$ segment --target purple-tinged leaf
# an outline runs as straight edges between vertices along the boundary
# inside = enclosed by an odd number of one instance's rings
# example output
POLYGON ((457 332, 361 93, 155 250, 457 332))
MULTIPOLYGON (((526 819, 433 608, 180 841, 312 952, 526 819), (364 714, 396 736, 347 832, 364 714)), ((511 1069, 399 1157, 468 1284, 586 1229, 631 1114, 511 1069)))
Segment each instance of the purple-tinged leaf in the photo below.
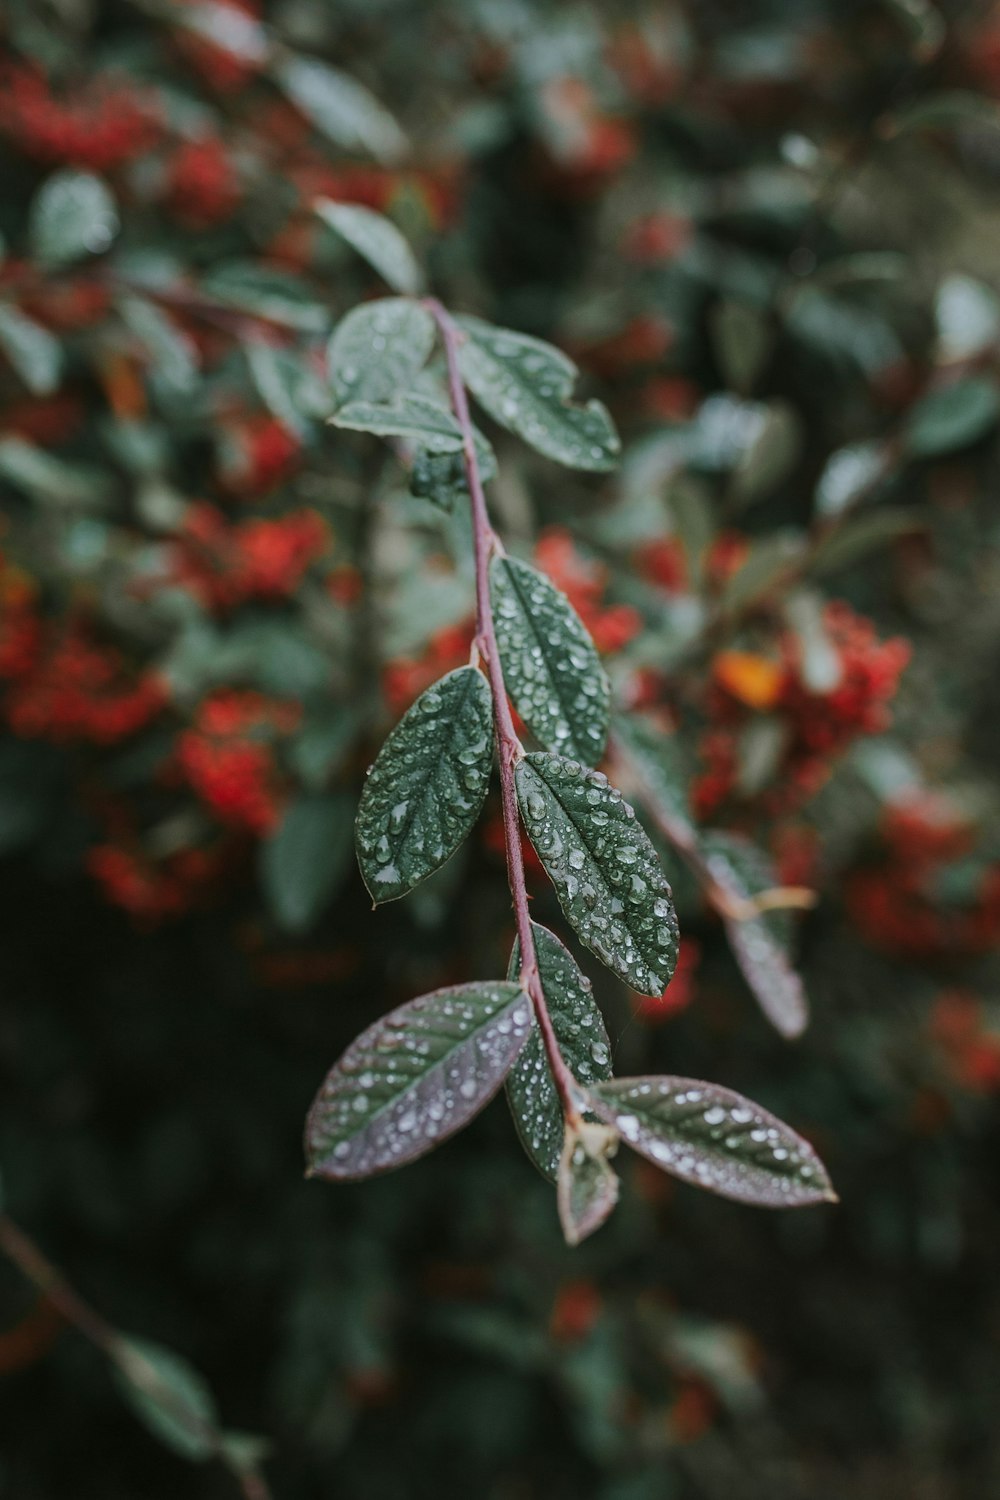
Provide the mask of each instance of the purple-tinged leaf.
POLYGON ((555 887, 562 909, 582 941, 616 974, 641 994, 659 995, 671 977, 676 961, 679 934, 670 889, 652 845, 628 804, 602 773, 588 769, 576 761, 552 754, 530 754, 518 763, 515 774, 518 802, 531 841, 555 887))
POLYGON ((544 748, 573 756, 587 765, 595 765, 603 756, 608 728, 610 686, 592 638, 567 597, 543 574, 517 558, 495 557, 490 570, 492 610, 505 679, 519 714, 535 738, 544 748))
POLYGON ((785 1208, 836 1200, 826 1170, 809 1144, 775 1116, 735 1092, 715 1084, 679 1077, 643 1077, 611 1080, 587 1091, 593 1110, 616 1129, 629 1146, 672 1175, 725 1197, 763 1207, 785 1208))
POLYGON ((386 740, 365 782, 356 820, 356 846, 361 873, 376 904, 401 897, 440 866, 455 852, 474 824, 486 794, 492 766, 492 700, 487 682, 480 670, 467 665, 448 674, 423 692, 386 740))
MULTIPOLYGON (((808 1023, 808 1003, 801 979, 791 963, 788 950, 793 930, 788 912, 774 911, 744 918, 723 916, 727 937, 739 967, 766 1017, 783 1036, 791 1039, 801 1034, 808 1023)), ((737 904, 777 885, 776 875, 760 851, 743 839, 725 833, 705 833, 701 846, 707 870, 718 887, 737 904)))
MULTIPOLYGON (((580 970, 563 944, 546 927, 531 923, 542 987, 559 1048, 574 1077, 585 1087, 611 1076, 611 1049, 603 1018, 593 997, 591 982, 580 970)), ((563 1112, 538 1028, 532 1019, 530 1039, 511 1068, 506 1084, 507 1097, 524 1150, 544 1176, 556 1182, 566 1131, 563 1112)), ((520 961, 520 945, 515 941, 507 977, 516 980, 520 961)))
POLYGON ((619 1133, 606 1125, 583 1122, 579 1126, 566 1125, 564 1144, 558 1165, 557 1200, 560 1221, 566 1242, 573 1247, 594 1232, 606 1221, 618 1202, 619 1180, 608 1159, 617 1151, 619 1133))
POLYGON ((410 1001, 374 1023, 354 1041, 327 1076, 310 1111, 305 1132, 309 1174, 340 1180, 360 1179, 416 1160, 463 1127, 496 1093, 530 1033, 531 1004, 517 983, 485 982, 445 988, 410 1001))

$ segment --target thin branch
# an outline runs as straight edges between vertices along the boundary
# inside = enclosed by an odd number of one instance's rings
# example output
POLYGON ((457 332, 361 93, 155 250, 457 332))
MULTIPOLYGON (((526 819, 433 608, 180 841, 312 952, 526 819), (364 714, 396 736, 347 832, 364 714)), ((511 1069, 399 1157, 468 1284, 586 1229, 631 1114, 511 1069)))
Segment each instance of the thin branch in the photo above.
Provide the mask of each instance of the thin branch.
MULTIPOLYGON (((60 1270, 48 1258, 36 1243, 7 1214, 0 1214, 0 1250, 42 1294, 64 1319, 92 1343, 134 1383, 135 1359, 125 1359, 127 1346, 121 1334, 77 1293, 60 1270)), ((211 1423, 200 1423, 206 1442, 240 1485, 244 1500, 271 1500, 270 1488, 258 1470, 234 1465, 225 1452, 221 1434, 211 1423)), ((170 1405, 169 1393, 158 1386, 155 1397, 165 1407, 170 1405)), ((194 1415, 186 1410, 180 1414, 187 1424, 194 1425, 194 1415)))
POLYGON ((474 433, 458 356, 461 333, 444 307, 433 298, 425 303, 440 331, 446 357, 451 405, 463 436, 463 451, 471 504, 475 553, 476 589, 476 645, 487 667, 493 701, 508 875, 521 957, 519 980, 531 1001, 557 1092, 568 1124, 579 1126, 579 1087, 558 1046, 541 983, 529 909, 515 783, 515 767, 525 754, 514 727, 495 634, 490 599, 489 564, 501 544, 491 524, 479 470, 474 433))

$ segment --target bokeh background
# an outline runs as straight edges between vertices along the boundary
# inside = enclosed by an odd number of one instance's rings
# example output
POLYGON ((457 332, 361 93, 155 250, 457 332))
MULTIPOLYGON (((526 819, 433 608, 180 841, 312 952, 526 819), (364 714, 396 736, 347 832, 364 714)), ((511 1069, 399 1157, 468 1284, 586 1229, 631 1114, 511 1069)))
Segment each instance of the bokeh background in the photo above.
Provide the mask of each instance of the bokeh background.
MULTIPOLYGON (((7 1210, 115 1327, 183 1355, 209 1381, 226 1425, 266 1437, 268 1479, 279 1500, 478 1496, 494 1500, 970 1500, 1000 1492, 1000 1370, 998 669, 1000 665, 1000 8, 948 0, 718 0, 560 5, 513 0, 8 0, 0 26, 0 854, 0 1161, 7 1210), (840 1206, 776 1216, 700 1196, 632 1160, 612 1222, 576 1252, 562 1245, 551 1191, 522 1156, 502 1099, 437 1155, 371 1184, 337 1189, 302 1180, 301 1119, 323 1074, 350 1038, 383 1010, 435 985, 503 971, 511 932, 496 804, 466 849, 411 899, 372 914, 351 856, 351 822, 364 765, 415 693, 467 655, 472 599, 467 522, 408 492, 405 466, 373 440, 327 428, 324 348, 335 319, 381 284, 310 212, 320 194, 384 211, 406 232, 448 304, 556 341, 619 422, 626 454, 616 476, 573 476, 503 439, 492 501, 501 531, 570 593, 604 651, 618 697, 676 726, 680 775, 702 820, 753 837, 779 880, 816 889, 818 906, 791 920, 814 1020, 800 1043, 784 1043, 762 1019, 714 915, 668 849, 684 933, 680 971, 662 999, 642 1002, 597 974, 619 1071, 663 1070, 717 1079, 773 1108, 817 1143, 841 1194, 840 1206)), ((0 1263, 0 1495, 6 1500, 224 1500, 240 1491, 227 1469, 162 1448, 121 1397, 104 1358, 12 1264, 0 1263)), ((534 915, 565 929, 536 875, 534 915)))

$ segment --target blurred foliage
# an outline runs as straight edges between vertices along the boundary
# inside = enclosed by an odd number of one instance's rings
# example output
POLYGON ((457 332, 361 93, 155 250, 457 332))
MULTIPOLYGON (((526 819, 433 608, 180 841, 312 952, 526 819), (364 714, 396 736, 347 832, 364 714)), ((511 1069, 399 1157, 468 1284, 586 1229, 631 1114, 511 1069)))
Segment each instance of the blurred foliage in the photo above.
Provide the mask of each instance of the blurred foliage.
MULTIPOLYGON (((997 668, 1000 664, 1000 287, 995 258, 1000 172, 1000 10, 942 0, 756 0, 547 6, 534 0, 9 0, 2 27, 0 263, 0 837, 3 904, 0 1143, 7 1207, 117 1329, 185 1356, 207 1378, 227 1427, 267 1435, 269 1479, 281 1500, 321 1496, 763 1500, 963 1500, 1000 1486, 996 1150, 1000 1060, 997 668), (570 594, 604 654, 619 703, 673 728, 684 815, 757 841, 780 879, 821 893, 794 933, 813 1024, 791 1047, 757 1016, 716 915, 671 850, 683 939, 680 971, 661 1000, 641 1003, 605 976, 598 986, 618 1069, 707 1075, 756 1097, 815 1140, 842 1204, 783 1219, 692 1194, 633 1161, 616 1219, 580 1251, 562 1245, 548 1187, 524 1161, 500 1103, 437 1155, 380 1182, 336 1190, 301 1181, 300 1118, 324 1071, 350 1037, 390 1005, 457 978, 503 973, 510 933, 495 804, 478 839, 405 903, 371 914, 350 856, 349 823, 366 763, 416 691, 467 657, 472 590, 463 506, 443 512, 370 437, 330 429, 324 345, 342 312, 383 286, 311 208, 317 196, 382 210, 405 232, 448 305, 552 340, 572 354, 622 430, 626 455, 616 475, 570 475, 496 434, 495 516, 506 537, 570 594)), ((232 1496, 233 1476, 164 1451, 122 1402, 100 1357, 5 1263, 0 1270, 0 1496, 232 1496)), ((553 899, 537 881, 534 915, 553 920, 553 899)))

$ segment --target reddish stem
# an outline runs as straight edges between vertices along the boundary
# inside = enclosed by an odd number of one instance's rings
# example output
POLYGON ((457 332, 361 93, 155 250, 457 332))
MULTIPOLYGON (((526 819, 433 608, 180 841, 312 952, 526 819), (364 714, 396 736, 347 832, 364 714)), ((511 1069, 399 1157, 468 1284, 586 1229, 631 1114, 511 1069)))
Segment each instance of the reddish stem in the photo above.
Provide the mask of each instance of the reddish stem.
POLYGON ((434 298, 424 302, 440 330, 447 363, 450 398, 454 414, 462 432, 465 467, 471 501, 475 553, 477 647, 487 666, 493 702, 508 876, 521 958, 519 980, 531 1001, 564 1115, 571 1126, 579 1123, 579 1086, 561 1054, 542 988, 528 902, 515 783, 515 767, 525 754, 514 726, 495 634, 490 600, 489 567, 492 555, 500 548, 500 540, 492 526, 480 476, 473 429, 458 354, 462 335, 445 308, 434 298))

